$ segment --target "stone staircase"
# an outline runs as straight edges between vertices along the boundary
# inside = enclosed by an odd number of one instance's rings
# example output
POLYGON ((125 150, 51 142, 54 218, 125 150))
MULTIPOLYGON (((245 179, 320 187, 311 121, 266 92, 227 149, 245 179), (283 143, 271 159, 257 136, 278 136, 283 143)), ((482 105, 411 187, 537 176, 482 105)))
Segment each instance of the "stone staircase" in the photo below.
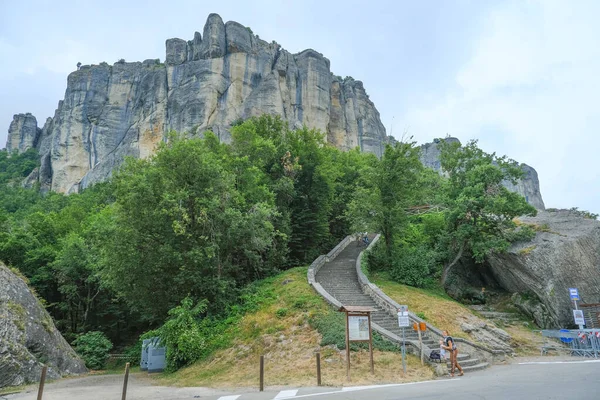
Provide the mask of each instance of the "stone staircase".
MULTIPOLYGON (((343 305, 368 306, 376 310, 371 315, 374 330, 378 331, 380 327, 393 334, 396 338, 383 334, 389 339, 401 343, 402 332, 398 325, 397 318, 386 311, 369 295, 364 293, 358 278, 356 267, 356 260, 362 250, 366 249, 362 246, 358 247, 355 242, 350 241, 348 245, 334 258, 324 262, 315 275, 315 281, 333 298, 343 305)), ((465 372, 487 368, 489 364, 466 353, 459 353, 459 363, 465 372)), ((429 349, 439 349, 439 337, 434 338, 426 331, 423 336, 423 341, 426 360, 429 355, 429 349)), ((411 328, 406 328, 405 335, 407 345, 418 343, 418 334, 411 328)), ((447 361, 448 369, 451 366, 447 361)))
POLYGON ((491 307, 487 305, 471 305, 470 308, 475 311, 484 318, 491 320, 496 323, 500 323, 500 326, 511 326, 522 322, 523 318, 519 313, 511 312, 498 311, 491 307))

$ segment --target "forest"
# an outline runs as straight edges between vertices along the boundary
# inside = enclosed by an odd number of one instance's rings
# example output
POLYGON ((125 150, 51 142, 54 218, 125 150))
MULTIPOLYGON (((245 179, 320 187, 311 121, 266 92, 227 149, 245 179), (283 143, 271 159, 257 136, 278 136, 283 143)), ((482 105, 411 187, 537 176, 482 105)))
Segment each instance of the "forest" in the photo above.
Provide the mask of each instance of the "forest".
POLYGON ((221 143, 210 131, 195 139, 172 131, 153 156, 146 159, 127 159, 110 180, 74 194, 41 193, 38 187, 26 188, 20 184, 39 164, 35 149, 18 155, 0 151, 0 260, 25 277, 45 304, 60 331, 71 344, 95 334, 120 349, 138 349, 139 338, 156 334, 186 350, 169 356, 172 370, 206 356, 219 343, 218 327, 231 321, 246 307, 251 307, 253 283, 292 267, 310 264, 317 256, 327 252, 347 235, 365 231, 382 233, 380 244, 368 255, 368 268, 388 274, 391 279, 416 287, 442 287, 449 272, 466 255, 481 263, 488 253, 505 251, 512 241, 529 238, 534 233, 526 227, 518 227, 512 219, 521 215, 535 215, 535 209, 521 196, 506 189, 501 182, 518 180, 522 173, 517 162, 483 152, 474 140, 464 145, 440 141, 443 176, 421 165, 417 143, 407 140, 387 145, 381 159, 356 149, 345 153, 327 144, 322 133, 309 129, 291 129, 277 117, 264 116, 235 123, 230 144, 221 143))

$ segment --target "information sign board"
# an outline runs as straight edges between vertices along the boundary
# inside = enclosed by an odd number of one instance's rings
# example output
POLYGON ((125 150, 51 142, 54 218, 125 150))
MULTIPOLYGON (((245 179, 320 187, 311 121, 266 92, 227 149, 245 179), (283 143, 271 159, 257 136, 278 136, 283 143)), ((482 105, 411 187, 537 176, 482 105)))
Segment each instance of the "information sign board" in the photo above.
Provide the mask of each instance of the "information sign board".
POLYGON ((349 315, 348 319, 349 341, 369 341, 369 316, 357 316, 349 315))
POLYGON ((409 327, 410 325, 409 315, 408 310, 408 306, 404 305, 400 305, 398 309, 397 315, 398 319, 398 326, 401 327, 409 327))
POLYGON ((581 310, 573 310, 574 320, 575 324, 578 325, 582 326, 585 325, 585 321, 583 311, 581 310))

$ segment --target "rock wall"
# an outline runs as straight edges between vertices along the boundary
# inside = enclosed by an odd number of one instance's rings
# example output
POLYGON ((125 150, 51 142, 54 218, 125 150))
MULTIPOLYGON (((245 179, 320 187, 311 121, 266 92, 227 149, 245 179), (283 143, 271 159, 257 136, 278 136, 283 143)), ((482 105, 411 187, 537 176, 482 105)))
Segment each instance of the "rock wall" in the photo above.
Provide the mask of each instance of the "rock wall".
MULTIPOLYGON (((523 178, 515 185, 507 181, 504 182, 504 186, 511 191, 521 194, 527 201, 530 204, 539 210, 544 210, 545 206, 542 197, 537 173, 535 169, 525 164, 520 164, 524 174, 523 178)), ((440 150, 438 146, 439 139, 433 142, 427 143, 421 146, 421 161, 424 165, 441 173, 440 150)), ((448 142, 461 142, 456 138, 451 137, 444 139, 448 142)))
POLYGON ((47 379, 55 379, 62 376, 79 374, 87 372, 84 363, 77 355, 56 328, 50 316, 35 296, 30 290, 25 282, 6 267, 0 263, 0 388, 7 386, 14 386, 34 382, 38 382, 43 364, 47 364, 49 368, 47 374, 47 379))
POLYGON ((489 265, 494 276, 500 285, 510 292, 518 294, 512 298, 520 309, 533 317, 538 325, 545 328, 565 327, 574 325, 572 310, 568 289, 572 287, 578 288, 582 303, 600 303, 600 221, 583 218, 575 213, 567 210, 539 211, 537 217, 522 217, 520 222, 528 224, 538 230, 533 241, 513 245, 507 253, 492 256, 488 258, 489 265))
POLYGON ((266 113, 280 116, 293 127, 307 126, 326 132, 328 142, 345 151, 358 146, 363 150, 380 155, 387 138, 378 112, 366 93, 362 83, 351 78, 342 79, 331 74, 329 59, 311 49, 293 55, 274 42, 268 44, 238 22, 224 22, 218 14, 210 14, 202 35, 196 31, 193 40, 171 39, 166 41, 166 59, 164 64, 157 60, 84 66, 69 75, 64 100, 60 101, 54 116, 40 130, 33 116, 18 114, 10 128, 7 148, 22 151, 32 147, 38 148, 42 159, 39 178, 43 188, 63 192, 72 192, 107 178, 126 156, 147 157, 170 130, 196 135, 210 129, 223 141, 230 141, 230 127, 234 121, 266 113))

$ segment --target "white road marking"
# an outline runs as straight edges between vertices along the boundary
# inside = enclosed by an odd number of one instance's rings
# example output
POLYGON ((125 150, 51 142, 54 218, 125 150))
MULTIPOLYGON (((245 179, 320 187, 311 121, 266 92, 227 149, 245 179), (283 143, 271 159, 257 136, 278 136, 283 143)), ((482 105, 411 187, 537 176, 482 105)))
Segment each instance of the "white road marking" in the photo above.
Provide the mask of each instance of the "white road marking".
POLYGON ((298 389, 293 389, 295 390, 286 390, 280 391, 274 399, 274 400, 278 399, 282 399, 289 398, 296 396, 298 389))
POLYGON ((234 400, 238 399, 241 395, 230 395, 228 396, 223 396, 218 398, 218 400, 234 400))
POLYGON ((359 391, 363 390, 383 388, 390 387, 396 387, 410 385, 415 385, 427 383, 453 382, 461 380, 460 378, 453 378, 455 379, 439 380, 424 381, 418 382, 414 382, 395 384, 373 385, 369 386, 365 386, 345 387, 340 390, 334 391, 317 393, 295 396, 294 399, 309 397, 313 397, 340 393, 352 391, 359 391))
POLYGON ((526 362, 520 363, 517 365, 538 365, 559 364, 570 364, 591 363, 600 363, 600 360, 584 360, 580 361, 557 361, 537 362, 526 362))

